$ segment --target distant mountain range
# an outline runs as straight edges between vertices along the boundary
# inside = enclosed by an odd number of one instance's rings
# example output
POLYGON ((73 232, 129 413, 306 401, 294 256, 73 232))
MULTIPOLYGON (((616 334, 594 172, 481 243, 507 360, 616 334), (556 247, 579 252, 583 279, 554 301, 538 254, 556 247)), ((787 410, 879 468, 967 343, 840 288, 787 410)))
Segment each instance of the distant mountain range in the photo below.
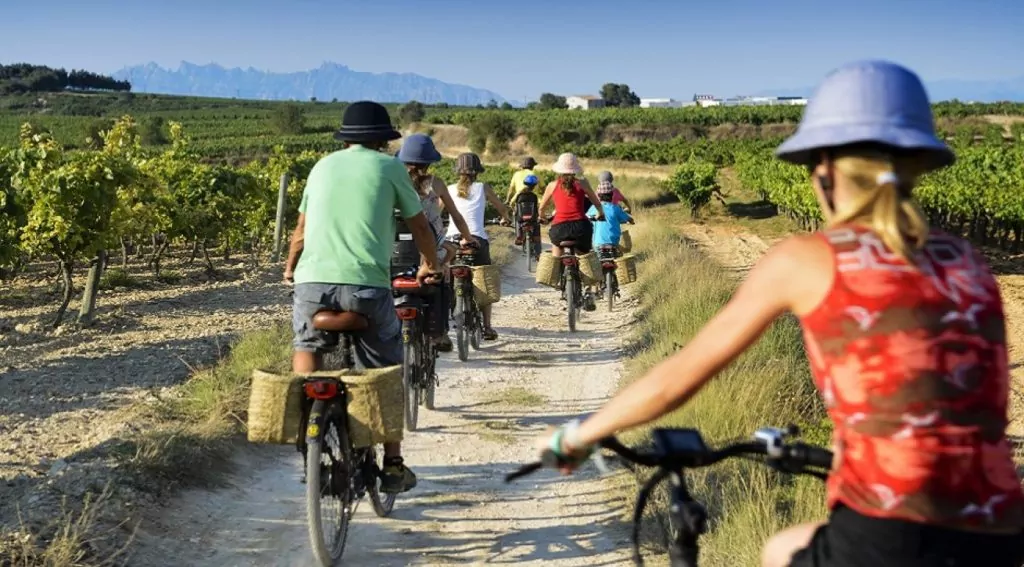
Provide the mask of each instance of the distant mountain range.
MULTIPOLYGON (((1024 75, 1015 78, 1000 80, 959 80, 953 79, 924 82, 930 99, 934 102, 956 99, 963 101, 989 102, 1006 101, 1024 101, 1024 75)), ((813 93, 814 87, 803 87, 801 88, 768 90, 757 93, 757 96, 809 96, 813 93)))
POLYGON ((499 103, 506 102, 505 98, 491 91, 458 84, 454 84, 410 73, 375 73, 355 71, 344 65, 328 62, 315 69, 306 71, 283 73, 263 71, 252 68, 226 68, 217 64, 199 65, 183 61, 177 69, 166 69, 154 63, 123 68, 112 75, 116 79, 130 81, 134 92, 270 100, 309 100, 314 97, 322 101, 337 100, 341 101, 372 100, 380 102, 404 102, 415 100, 425 103, 447 103, 453 105, 470 105, 486 104, 493 99, 499 103))

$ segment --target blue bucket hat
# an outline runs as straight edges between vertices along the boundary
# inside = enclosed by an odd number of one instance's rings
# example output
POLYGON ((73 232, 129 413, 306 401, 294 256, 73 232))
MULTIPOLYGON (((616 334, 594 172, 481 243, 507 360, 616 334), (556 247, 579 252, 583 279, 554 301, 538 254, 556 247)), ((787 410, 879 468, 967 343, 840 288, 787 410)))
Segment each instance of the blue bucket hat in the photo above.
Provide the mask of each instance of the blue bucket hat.
POLYGON ((401 161, 406 164, 423 165, 428 165, 438 162, 443 158, 437 150, 431 138, 424 134, 417 133, 409 136, 405 139, 402 146, 396 156, 401 161))
POLYGON ((949 147, 936 136, 931 108, 924 86, 917 75, 905 67, 887 61, 862 61, 846 65, 830 73, 821 83, 808 103, 797 131, 776 150, 776 156, 785 161, 804 166, 813 166, 817 161, 818 150, 860 143, 874 143, 921 155, 925 159, 927 169, 936 169, 952 164, 955 158, 949 147))

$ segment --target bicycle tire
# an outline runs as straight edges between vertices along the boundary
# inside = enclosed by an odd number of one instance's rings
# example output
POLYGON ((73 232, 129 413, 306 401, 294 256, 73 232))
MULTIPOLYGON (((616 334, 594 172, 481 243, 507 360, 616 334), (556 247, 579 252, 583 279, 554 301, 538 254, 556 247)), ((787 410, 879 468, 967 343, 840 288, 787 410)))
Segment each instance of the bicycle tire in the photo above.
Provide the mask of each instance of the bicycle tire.
POLYGON ((437 380, 436 369, 437 352, 436 348, 432 343, 428 343, 425 348, 423 378, 423 389, 421 393, 422 404, 427 410, 435 410, 435 397, 437 380))
POLYGON ((576 296, 578 292, 574 274, 570 271, 566 278, 566 292, 567 310, 568 324, 570 332, 575 332, 577 323, 578 298, 576 296))
POLYGON ((474 301, 472 301, 471 305, 472 312, 470 316, 472 323, 469 338, 471 347, 475 350, 480 350, 482 342, 483 328, 482 317, 482 313, 474 301))
POLYGON ((420 366, 419 361, 418 337, 414 335, 409 342, 404 343, 403 377, 405 424, 406 431, 414 432, 417 428, 419 397, 419 387, 420 383, 418 372, 420 366))
POLYGON ((380 446, 379 458, 376 448, 371 448, 367 450, 364 472, 367 476, 366 481, 367 491, 374 513, 379 517, 385 517, 389 516, 393 509, 397 494, 393 494, 381 493, 379 489, 380 473, 383 462, 383 447, 380 446))
POLYGON ((614 303, 615 289, 614 279, 616 274, 610 270, 606 272, 605 292, 607 296, 607 307, 609 312, 612 312, 614 303))
POLYGON ((468 343, 469 338, 468 335, 467 323, 463 304, 464 300, 462 296, 459 296, 456 301, 456 312, 455 316, 456 334, 456 340, 457 354, 460 361, 465 362, 468 360, 468 352, 469 348, 468 343))
POLYGON ((527 235, 524 240, 524 250, 526 254, 527 260, 527 269, 528 273, 534 272, 535 266, 535 259, 533 253, 532 235, 527 235))
POLYGON ((310 424, 307 429, 306 490, 307 524, 314 557, 321 567, 332 567, 340 560, 347 542, 348 529, 354 510, 354 497, 350 482, 345 482, 340 500, 331 493, 331 486, 343 467, 346 480, 350 478, 353 462, 350 442, 340 403, 333 401, 315 400, 310 411, 310 424), (325 498, 341 501, 338 525, 333 541, 327 541, 323 526, 324 517, 322 503, 325 498), (330 430, 336 431, 340 461, 335 460, 329 447, 327 453, 331 458, 330 473, 325 481, 322 476, 324 469, 321 458, 324 453, 324 442, 330 430))

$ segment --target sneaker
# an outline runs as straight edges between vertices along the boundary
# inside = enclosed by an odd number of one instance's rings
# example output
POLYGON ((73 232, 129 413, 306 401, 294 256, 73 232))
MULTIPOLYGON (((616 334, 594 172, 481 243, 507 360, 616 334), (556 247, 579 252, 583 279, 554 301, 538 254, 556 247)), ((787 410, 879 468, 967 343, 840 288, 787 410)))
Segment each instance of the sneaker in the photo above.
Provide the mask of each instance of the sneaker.
POLYGON ((388 494, 394 494, 406 492, 412 490, 417 484, 417 477, 409 468, 404 465, 404 460, 400 457, 393 458, 385 458, 384 465, 381 476, 380 492, 388 494))
POLYGON ((592 293, 589 292, 584 295, 584 303, 583 307, 585 311, 591 312, 596 310, 596 303, 594 297, 592 293))
POLYGON ((435 347, 438 352, 451 352, 453 349, 453 344, 451 340, 447 335, 443 335, 443 336, 435 340, 435 347))

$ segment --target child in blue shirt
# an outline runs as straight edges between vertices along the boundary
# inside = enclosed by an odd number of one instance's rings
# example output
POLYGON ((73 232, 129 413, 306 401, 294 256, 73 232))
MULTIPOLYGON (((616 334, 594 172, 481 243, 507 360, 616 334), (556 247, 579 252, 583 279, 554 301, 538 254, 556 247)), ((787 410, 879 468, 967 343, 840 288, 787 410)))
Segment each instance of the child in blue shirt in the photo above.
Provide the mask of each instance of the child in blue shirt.
MULTIPOLYGON (((614 188, 611 183, 603 183, 598 184, 597 195, 601 202, 606 221, 594 221, 593 242, 594 250, 600 250, 600 245, 612 245, 618 247, 620 243, 621 233, 621 224, 626 223, 635 224, 635 220, 619 206, 613 202, 614 188)), ((587 217, 597 217, 596 207, 592 205, 587 213, 587 217)))

